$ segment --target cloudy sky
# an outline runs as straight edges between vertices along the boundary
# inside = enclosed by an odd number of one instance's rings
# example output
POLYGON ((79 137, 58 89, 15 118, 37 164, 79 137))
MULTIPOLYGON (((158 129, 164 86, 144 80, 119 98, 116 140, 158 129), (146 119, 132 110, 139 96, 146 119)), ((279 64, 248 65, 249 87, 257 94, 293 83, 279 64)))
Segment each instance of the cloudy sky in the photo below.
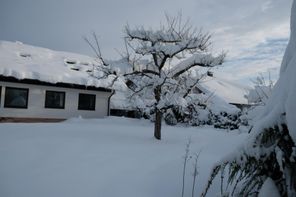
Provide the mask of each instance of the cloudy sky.
POLYGON ((224 50, 228 52, 227 61, 217 72, 230 80, 239 81, 243 83, 250 83, 250 79, 256 77, 259 72, 265 74, 270 73, 272 77, 276 79, 283 53, 289 37, 289 19, 292 0, 121 0, 4 0, 0 0, 0 40, 19 41, 29 44, 57 50, 75 52, 90 55, 94 54, 81 37, 90 36, 92 32, 96 32, 99 36, 100 43, 104 56, 111 59, 120 57, 115 49, 121 50, 123 43, 122 39, 124 25, 136 26, 157 27, 164 18, 164 14, 175 15, 181 11, 184 17, 189 18, 194 26, 199 27, 213 34, 213 50, 218 51, 224 50))

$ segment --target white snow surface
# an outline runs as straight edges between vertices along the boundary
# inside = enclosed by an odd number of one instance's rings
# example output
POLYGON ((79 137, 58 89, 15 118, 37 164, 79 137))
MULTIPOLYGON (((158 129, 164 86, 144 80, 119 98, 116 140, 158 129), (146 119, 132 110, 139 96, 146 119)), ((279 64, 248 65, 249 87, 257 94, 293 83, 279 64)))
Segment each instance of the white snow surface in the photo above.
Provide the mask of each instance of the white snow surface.
MULTIPOLYGON (((180 197, 182 185, 182 169, 186 143, 191 139, 190 154, 201 152, 198 161, 198 173, 195 197, 199 195, 206 183, 213 165, 225 155, 232 151, 245 140, 247 135, 236 132, 228 132, 210 127, 192 128, 163 126, 163 138, 160 142, 153 138, 153 124, 146 120, 139 120, 110 117, 105 119, 93 120, 87 120, 76 118, 60 123, 19 124, 5 123, 0 124, 0 196, 27 197, 79 197, 83 196, 92 197, 117 197, 121 196, 142 197, 180 197)), ((186 173, 185 196, 191 196, 193 164, 193 160, 189 160, 186 173)), ((213 186, 208 196, 220 196, 220 180, 213 181, 213 186)))
POLYGON ((258 197, 280 197, 280 194, 274 182, 271 178, 267 178, 262 186, 262 188, 260 190, 258 197))
POLYGON ((98 65, 94 58, 82 55, 72 53, 56 51, 44 48, 24 44, 20 42, 16 42, 0 41, 0 75, 11 76, 20 79, 34 79, 51 83, 57 83, 59 82, 98 87, 108 87, 109 80, 99 80, 88 76, 93 70, 93 65, 98 65))

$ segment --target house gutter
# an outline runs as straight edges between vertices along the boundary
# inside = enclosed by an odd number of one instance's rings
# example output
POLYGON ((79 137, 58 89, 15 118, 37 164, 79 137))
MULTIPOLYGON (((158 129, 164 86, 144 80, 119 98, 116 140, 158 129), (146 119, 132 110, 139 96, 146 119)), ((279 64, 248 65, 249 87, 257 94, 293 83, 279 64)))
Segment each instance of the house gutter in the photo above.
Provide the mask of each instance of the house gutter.
POLYGON ((90 90, 104 92, 112 92, 112 90, 110 89, 105 88, 101 87, 89 86, 78 84, 74 84, 61 82, 53 83, 42 81, 35 79, 18 79, 14 77, 10 76, 3 76, 1 73, 0 76, 0 81, 9 82, 20 83, 25 84, 36 85, 47 86, 63 88, 79 89, 84 90, 90 90))
POLYGON ((112 90, 110 96, 108 98, 108 109, 107 116, 110 116, 110 105, 111 97, 115 94, 115 90, 112 90))

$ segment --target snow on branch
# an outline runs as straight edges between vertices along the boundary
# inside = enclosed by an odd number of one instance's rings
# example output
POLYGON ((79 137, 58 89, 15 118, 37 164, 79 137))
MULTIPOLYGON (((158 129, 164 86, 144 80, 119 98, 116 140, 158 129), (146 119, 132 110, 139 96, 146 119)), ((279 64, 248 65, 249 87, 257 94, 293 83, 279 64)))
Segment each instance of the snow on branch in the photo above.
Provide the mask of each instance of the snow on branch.
POLYGON ((191 56, 191 57, 184 60, 172 68, 170 75, 173 77, 177 77, 187 71, 191 68, 196 66, 205 67, 213 67, 219 65, 221 65, 223 62, 226 54, 225 53, 221 53, 219 56, 215 57, 214 57, 210 54, 195 54, 191 56))
POLYGON ((171 58, 180 53, 185 51, 193 53, 197 51, 206 51, 210 44, 211 35, 207 33, 203 33, 202 30, 198 31, 191 26, 186 23, 182 26, 181 23, 181 18, 175 17, 167 17, 167 26, 161 26, 159 30, 146 29, 143 27, 139 27, 132 30, 128 25, 125 27, 126 39, 130 42, 134 42, 133 50, 137 53, 143 55, 155 54, 160 55, 163 57, 171 58))
POLYGON ((167 44, 155 43, 152 45, 147 44, 149 43, 141 43, 141 45, 136 48, 135 49, 136 53, 144 55, 151 54, 153 53, 156 54, 158 53, 168 57, 171 58, 180 53, 184 51, 194 50, 198 50, 202 51, 206 49, 208 40, 208 37, 203 37, 197 38, 193 38, 186 40, 176 42, 173 44, 167 44))

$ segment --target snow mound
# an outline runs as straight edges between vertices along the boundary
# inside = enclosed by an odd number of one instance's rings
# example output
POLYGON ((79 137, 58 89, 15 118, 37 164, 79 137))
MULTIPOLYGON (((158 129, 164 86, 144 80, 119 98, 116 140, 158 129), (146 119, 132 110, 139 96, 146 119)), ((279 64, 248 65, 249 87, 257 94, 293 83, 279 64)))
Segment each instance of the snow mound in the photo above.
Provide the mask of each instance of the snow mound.
POLYGON ((259 193, 258 197, 280 197, 279 191, 278 191, 276 186, 274 182, 271 178, 267 178, 263 185, 262 186, 262 187, 259 193))

